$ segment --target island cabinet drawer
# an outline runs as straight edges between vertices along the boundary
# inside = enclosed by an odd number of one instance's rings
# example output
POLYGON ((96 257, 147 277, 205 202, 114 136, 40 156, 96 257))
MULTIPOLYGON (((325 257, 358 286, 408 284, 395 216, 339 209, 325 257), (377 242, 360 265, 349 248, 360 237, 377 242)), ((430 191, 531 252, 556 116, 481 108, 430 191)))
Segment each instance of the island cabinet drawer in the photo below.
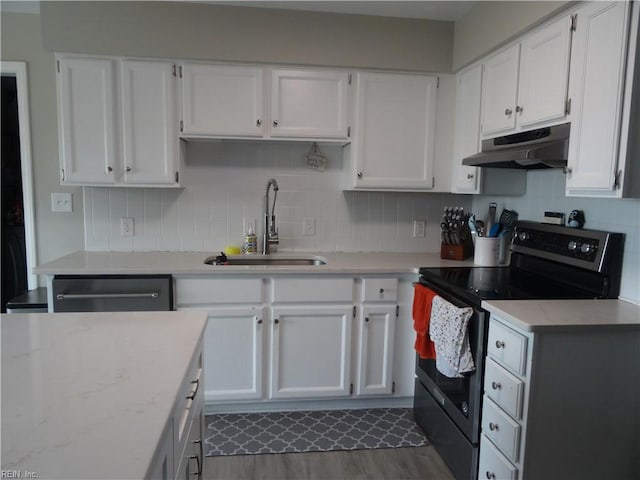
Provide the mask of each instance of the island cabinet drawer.
POLYGON ((398 280, 395 278, 363 278, 364 292, 364 302, 396 302, 398 294, 398 280))
POLYGON ((352 278, 314 278, 312 279, 291 277, 293 278, 275 278, 273 282, 273 302, 303 302, 307 303, 312 302, 353 303, 353 288, 354 282, 352 278))
POLYGON ((519 379, 500 366, 489 357, 486 362, 485 372, 484 391, 486 395, 490 398, 505 411, 515 419, 521 419, 524 387, 524 382, 519 379))
POLYGON ((262 278, 176 278, 175 283, 176 306, 180 307, 188 304, 233 303, 262 303, 262 278))
POLYGON ((507 457, 514 462, 518 462, 518 456, 520 441, 521 426, 485 396, 482 420, 482 433, 488 437, 507 457))
POLYGON ((489 329, 488 342, 488 354, 500 364, 520 375, 524 375, 525 371, 527 348, 527 337, 496 321, 492 318, 489 329))
POLYGON ((516 467, 509 462, 491 442, 485 435, 481 435, 481 440, 479 458, 478 479, 500 480, 505 479, 514 480, 518 480, 518 471, 516 467))

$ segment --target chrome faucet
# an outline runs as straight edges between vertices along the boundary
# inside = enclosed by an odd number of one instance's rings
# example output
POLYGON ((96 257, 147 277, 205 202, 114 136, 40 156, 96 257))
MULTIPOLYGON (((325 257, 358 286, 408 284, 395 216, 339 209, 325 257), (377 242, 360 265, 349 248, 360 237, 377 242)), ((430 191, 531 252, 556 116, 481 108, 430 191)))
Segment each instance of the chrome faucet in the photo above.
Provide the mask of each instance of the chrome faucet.
POLYGON ((279 188, 277 181, 272 178, 267 181, 265 196, 265 217, 264 222, 263 245, 262 254, 268 254, 277 251, 277 247, 279 243, 278 232, 275 223, 275 216, 274 212, 277 195, 279 188), (271 209, 271 214, 269 211, 269 192, 271 187, 273 187, 274 194, 273 203, 271 209))

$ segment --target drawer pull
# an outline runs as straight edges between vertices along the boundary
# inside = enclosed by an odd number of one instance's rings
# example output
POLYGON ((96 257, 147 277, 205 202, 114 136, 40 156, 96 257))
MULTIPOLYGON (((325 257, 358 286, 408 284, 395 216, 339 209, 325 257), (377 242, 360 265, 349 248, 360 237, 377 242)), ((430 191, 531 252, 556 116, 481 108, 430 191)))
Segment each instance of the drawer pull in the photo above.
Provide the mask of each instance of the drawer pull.
POLYGON ((198 455, 194 455, 189 457, 190 460, 195 459, 196 461, 197 467, 197 471, 192 473, 192 475, 196 476, 199 478, 201 477, 202 473, 201 465, 199 456, 198 455))
POLYGON ((505 345, 504 341, 497 340, 495 343, 496 347, 496 348, 500 349, 505 347, 505 345))
POLYGON ((501 384, 495 381, 491 383, 491 386, 493 390, 497 390, 501 389, 501 384))
POLYGON ((499 427, 498 428, 498 424, 495 424, 491 422, 489 424, 489 429, 492 431, 498 431, 499 427))
POLYGON ((379 294, 381 295, 384 294, 384 288, 380 288, 379 290, 379 294))
POLYGON ((486 478, 490 480, 496 478, 495 473, 487 471, 486 472, 486 478))
POLYGON ((199 379, 195 379, 190 382, 191 384, 195 384, 195 389, 191 394, 186 397, 186 399, 190 400, 194 400, 195 397, 198 391, 199 385, 199 379))

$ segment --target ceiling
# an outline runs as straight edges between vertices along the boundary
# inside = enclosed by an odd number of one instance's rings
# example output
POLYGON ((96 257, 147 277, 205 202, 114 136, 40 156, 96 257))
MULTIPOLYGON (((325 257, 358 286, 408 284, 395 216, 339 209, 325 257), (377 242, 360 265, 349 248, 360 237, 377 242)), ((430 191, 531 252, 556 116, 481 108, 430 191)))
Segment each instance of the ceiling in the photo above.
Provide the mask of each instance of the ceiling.
POLYGON ((394 17, 454 21, 458 20, 471 10, 478 1, 459 1, 455 0, 443 1, 360 1, 262 1, 228 0, 226 1, 202 1, 197 3, 206 3, 239 6, 280 9, 312 11, 394 17))

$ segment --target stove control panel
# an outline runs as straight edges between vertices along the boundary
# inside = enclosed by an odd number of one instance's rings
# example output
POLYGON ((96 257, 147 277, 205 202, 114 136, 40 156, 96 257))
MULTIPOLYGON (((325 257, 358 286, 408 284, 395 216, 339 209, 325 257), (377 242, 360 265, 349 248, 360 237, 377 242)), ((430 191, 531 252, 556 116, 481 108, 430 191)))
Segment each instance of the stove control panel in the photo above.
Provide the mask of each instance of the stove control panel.
POLYGON ((567 234, 561 233, 519 228, 513 242, 516 245, 520 245, 543 252, 551 253, 571 258, 575 258, 587 261, 594 261, 600 245, 600 240, 577 235, 579 232, 567 234))

